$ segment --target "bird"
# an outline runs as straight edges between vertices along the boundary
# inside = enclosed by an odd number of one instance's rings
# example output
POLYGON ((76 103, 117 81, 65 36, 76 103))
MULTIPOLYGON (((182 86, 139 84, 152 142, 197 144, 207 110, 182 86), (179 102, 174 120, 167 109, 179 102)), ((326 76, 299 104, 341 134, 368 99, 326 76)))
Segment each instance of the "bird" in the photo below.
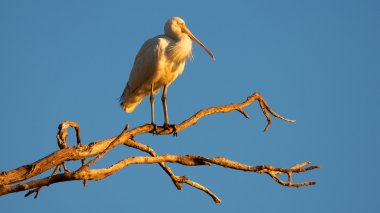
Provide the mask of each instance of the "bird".
POLYGON ((157 126, 154 119, 154 96, 163 88, 161 100, 163 105, 165 120, 163 127, 166 129, 173 127, 175 135, 175 125, 169 123, 167 103, 167 95, 168 87, 175 81, 177 77, 183 73, 185 66, 187 60, 192 57, 192 40, 197 43, 215 60, 213 53, 201 42, 195 37, 187 27, 184 20, 178 17, 171 17, 166 22, 164 26, 164 34, 156 36, 145 41, 136 55, 130 75, 127 83, 120 98, 120 104, 122 109, 128 113, 132 113, 145 97, 150 96, 151 119, 151 123, 154 127, 153 132, 157 130, 157 126))

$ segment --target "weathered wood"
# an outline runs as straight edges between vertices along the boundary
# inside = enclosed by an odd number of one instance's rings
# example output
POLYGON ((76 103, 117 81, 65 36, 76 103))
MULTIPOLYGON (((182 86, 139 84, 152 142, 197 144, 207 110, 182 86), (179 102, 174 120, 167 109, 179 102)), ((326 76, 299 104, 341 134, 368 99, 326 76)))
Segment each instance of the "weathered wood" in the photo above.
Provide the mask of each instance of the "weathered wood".
POLYGON ((177 189, 182 189, 182 184, 184 183, 199 189, 211 196, 216 204, 222 201, 208 189, 200 184, 193 181, 184 176, 176 176, 166 163, 176 163, 187 166, 218 165, 227 168, 258 173, 259 174, 266 173, 281 185, 289 187, 297 187, 311 185, 317 183, 313 181, 298 183, 292 183, 292 175, 295 173, 300 173, 319 168, 319 166, 310 166, 305 168, 311 162, 305 162, 292 167, 288 169, 284 168, 279 168, 268 165, 250 166, 221 157, 208 158, 203 156, 187 155, 181 156, 168 154, 160 156, 150 147, 135 140, 134 136, 153 132, 158 135, 175 134, 197 123, 200 118, 217 113, 227 113, 235 110, 239 112, 247 118, 250 116, 242 109, 257 100, 268 122, 264 130, 265 131, 269 128, 271 121, 270 114, 288 122, 295 122, 295 120, 286 119, 273 111, 259 93, 255 93, 250 96, 242 103, 213 107, 199 111, 186 120, 174 127, 155 127, 149 123, 129 130, 129 124, 123 130, 121 134, 107 139, 93 142, 89 144, 81 145, 79 127, 77 123, 70 121, 66 121, 60 124, 57 139, 59 150, 33 163, 8 171, 0 172, 0 196, 11 193, 29 190, 26 196, 35 193, 35 199, 43 186, 61 182, 77 180, 83 180, 85 186, 88 180, 100 180, 114 174, 127 166, 134 164, 159 164, 164 171, 169 175, 177 189), (96 169, 89 168, 112 149, 120 145, 125 145, 140 150, 149 154, 151 156, 142 156, 128 157, 106 168, 96 169), (74 161, 81 160, 83 165, 75 171, 71 172, 65 169, 64 173, 58 173, 61 165, 68 161, 74 161), (67 128, 74 127, 77 134, 77 146, 68 147, 66 141, 67 135, 67 128), (55 167, 54 173, 46 177, 34 180, 29 179, 46 172, 55 167), (282 180, 277 176, 280 174, 285 174, 289 177, 286 181, 282 180), (97 156, 86 164, 85 159, 93 156, 97 156))

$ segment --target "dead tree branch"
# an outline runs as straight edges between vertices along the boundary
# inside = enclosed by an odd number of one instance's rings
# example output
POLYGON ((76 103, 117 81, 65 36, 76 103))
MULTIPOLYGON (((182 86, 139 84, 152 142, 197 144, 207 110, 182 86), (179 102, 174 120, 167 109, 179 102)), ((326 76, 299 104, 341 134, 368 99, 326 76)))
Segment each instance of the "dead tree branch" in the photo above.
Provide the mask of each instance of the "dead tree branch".
MULTIPOLYGON (((293 183, 292 179, 293 173, 301 173, 318 168, 320 166, 309 166, 310 162, 305 162, 294 166, 290 168, 279 168, 269 165, 250 166, 221 157, 208 158, 203 156, 187 155, 182 156, 167 154, 160 156, 150 147, 135 140, 134 137, 141 134, 150 133, 154 130, 154 126, 150 124, 146 124, 129 130, 129 124, 124 128, 121 134, 104 140, 98 141, 83 145, 81 144, 79 126, 76 122, 66 121, 59 125, 59 130, 57 136, 58 145, 60 149, 37 161, 9 171, 0 172, 0 196, 11 193, 29 190, 25 196, 35 194, 35 199, 43 186, 61 182, 79 180, 83 180, 85 186, 88 180, 100 180, 105 178, 132 164, 159 164, 164 171, 168 174, 177 189, 182 189, 182 184, 187 184, 198 189, 203 191, 213 198, 214 202, 218 203, 222 201, 207 188, 198 183, 191 180, 185 176, 179 176, 175 175, 166 163, 175 163, 187 166, 217 165, 222 167, 261 174, 265 173, 281 185, 289 187, 296 187, 313 185, 317 182, 312 181, 297 183, 293 183), (134 148, 149 154, 149 156, 143 156, 127 157, 113 164, 106 168, 96 169, 90 169, 91 166, 108 153, 108 151, 120 145, 123 145, 134 148), (66 140, 68 134, 66 129, 70 127, 75 128, 77 136, 77 146, 68 146, 66 140), (65 161, 75 161, 82 160, 82 166, 73 172, 69 171, 65 166, 65 161), (46 172, 55 167, 53 173, 47 177, 34 180, 30 180, 38 175, 46 172), (286 174, 288 178, 284 181, 278 177, 282 174, 286 174), (86 164, 85 159, 93 156, 97 156, 86 164), (64 173, 58 173, 62 164, 64 168, 64 173)), ((250 116, 242 109, 257 100, 268 122, 264 130, 265 131, 269 128, 271 121, 270 114, 276 117, 289 122, 295 122, 294 120, 290 120, 283 117, 273 111, 259 93, 255 93, 250 96, 242 103, 213 107, 201 110, 196 113, 188 119, 172 128, 156 127, 155 133, 161 135, 171 134, 182 131, 188 127, 197 123, 199 119, 208 115, 219 113, 226 113, 235 110, 239 112, 247 118, 250 116)))

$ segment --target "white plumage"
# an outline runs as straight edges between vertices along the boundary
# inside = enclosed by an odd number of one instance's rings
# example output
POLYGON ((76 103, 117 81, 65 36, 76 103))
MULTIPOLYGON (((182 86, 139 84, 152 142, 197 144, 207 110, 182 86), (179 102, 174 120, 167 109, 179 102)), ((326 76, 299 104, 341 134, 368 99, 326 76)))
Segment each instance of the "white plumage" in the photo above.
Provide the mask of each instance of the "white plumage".
POLYGON ((150 96, 151 102, 152 122, 154 125, 154 94, 158 93, 161 88, 164 88, 162 100, 164 106, 165 122, 164 126, 169 124, 166 102, 166 94, 168 86, 183 72, 187 59, 191 56, 192 48, 192 40, 196 41, 201 46, 206 50, 211 57, 216 60, 210 50, 205 47, 190 31, 186 26, 184 21, 180 18, 174 16, 167 21, 164 28, 165 34, 157 36, 146 41, 142 46, 136 56, 132 70, 127 84, 120 99, 120 103, 123 110, 129 113, 133 112, 135 109, 145 97, 150 96))

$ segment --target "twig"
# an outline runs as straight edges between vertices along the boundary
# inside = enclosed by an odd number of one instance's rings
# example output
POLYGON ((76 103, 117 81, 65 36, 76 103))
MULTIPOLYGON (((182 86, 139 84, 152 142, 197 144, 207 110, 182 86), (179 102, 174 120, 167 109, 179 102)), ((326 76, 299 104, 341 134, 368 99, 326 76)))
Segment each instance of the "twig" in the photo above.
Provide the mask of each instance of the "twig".
MULTIPOLYGON (((80 127, 76 122, 70 121, 64 121, 58 126, 58 130, 59 129, 56 137, 57 139, 57 143, 60 149, 63 149, 68 147, 67 144, 67 140, 68 133, 67 129, 72 126, 75 130, 76 131, 77 147, 81 147, 82 146, 80 136, 80 127)), ((65 172, 69 172, 64 162, 62 164, 65 172)), ((86 163, 86 159, 84 158, 82 159, 81 160, 82 165, 83 167, 86 163)), ((87 185, 87 181, 85 179, 83 182, 84 187, 88 186, 87 185)), ((59 164, 55 170, 60 169, 60 165, 59 164)))
MULTIPOLYGON (((158 156, 156 152, 153 149, 146 145, 136 141, 137 140, 131 139, 127 141, 126 141, 125 145, 139 150, 147 153, 154 157, 158 156)), ((170 168, 164 162, 160 162, 159 164, 163 170, 167 173, 172 180, 177 189, 180 190, 182 189, 181 181, 179 181, 179 177, 175 175, 174 174, 170 168)))

